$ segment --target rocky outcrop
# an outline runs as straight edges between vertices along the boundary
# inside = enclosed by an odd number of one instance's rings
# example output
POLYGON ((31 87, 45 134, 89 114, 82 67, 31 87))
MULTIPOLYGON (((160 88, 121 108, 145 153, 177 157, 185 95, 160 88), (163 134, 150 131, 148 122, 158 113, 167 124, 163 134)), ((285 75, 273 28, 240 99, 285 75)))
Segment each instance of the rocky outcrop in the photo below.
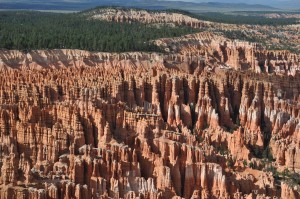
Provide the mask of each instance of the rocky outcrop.
POLYGON ((209 32, 203 32, 199 33, 193 34, 175 38, 166 38, 155 40, 154 43, 166 51, 181 54, 182 58, 181 59, 191 63, 196 61, 199 62, 199 59, 213 71, 215 68, 241 70, 249 70, 260 73, 274 74, 284 76, 296 76, 298 73, 300 65, 300 58, 298 54, 295 54, 288 51, 276 51, 266 50, 261 44, 229 39, 225 37, 209 32))
POLYGON ((149 24, 171 24, 179 26, 186 25, 195 28, 200 28, 205 26, 211 22, 201 20, 179 13, 168 12, 150 11, 134 9, 129 9, 109 8, 105 8, 103 9, 96 9, 91 11, 83 14, 90 16, 90 18, 100 20, 113 21, 123 23, 123 22, 128 23, 137 22, 149 24))

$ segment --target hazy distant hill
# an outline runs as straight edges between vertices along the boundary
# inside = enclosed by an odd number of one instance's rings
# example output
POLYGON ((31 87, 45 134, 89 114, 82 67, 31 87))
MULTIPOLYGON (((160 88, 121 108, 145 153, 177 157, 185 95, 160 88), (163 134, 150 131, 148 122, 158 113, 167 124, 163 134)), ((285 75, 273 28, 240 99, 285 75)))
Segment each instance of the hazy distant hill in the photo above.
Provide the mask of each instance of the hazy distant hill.
POLYGON ((174 1, 145 0, 87 0, 83 1, 67 0, 60 1, 56 0, 48 0, 47 2, 39 0, 12 0, 10 1, 6 0, 2 0, 0 4, 0 9, 21 9, 44 10, 82 10, 90 8, 97 6, 103 6, 110 5, 117 6, 134 7, 152 9, 181 9, 195 12, 220 11, 258 11, 277 10, 275 8, 268 6, 257 4, 253 5, 241 3, 220 3, 218 2, 200 3, 174 1))

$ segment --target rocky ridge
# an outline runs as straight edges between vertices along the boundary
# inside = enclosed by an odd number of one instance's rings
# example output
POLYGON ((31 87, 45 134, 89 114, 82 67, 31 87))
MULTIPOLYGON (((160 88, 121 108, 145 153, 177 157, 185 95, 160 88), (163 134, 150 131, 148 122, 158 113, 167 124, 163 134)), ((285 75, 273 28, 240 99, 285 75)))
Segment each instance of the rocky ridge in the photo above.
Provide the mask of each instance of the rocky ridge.
MULTIPOLYGON (((114 21, 120 23, 130 23, 137 22, 152 25, 157 25, 161 24, 179 26, 187 26, 207 32, 220 34, 231 39, 235 39, 246 40, 251 42, 255 41, 259 43, 263 42, 268 49, 290 49, 299 54, 300 50, 300 45, 299 24, 289 25, 258 25, 236 24, 232 24, 213 22, 202 20, 198 17, 194 17, 184 13, 164 12, 133 9, 107 8, 99 8, 83 14, 89 18, 87 19, 92 19, 108 21, 114 21)), ((268 17, 268 13, 267 15, 264 17, 268 17)))
POLYGON ((123 22, 127 23, 138 22, 148 24, 158 24, 163 23, 167 24, 184 25, 189 26, 195 28, 200 28, 206 26, 207 24, 211 24, 211 22, 200 20, 180 13, 164 12, 158 12, 152 11, 150 12, 145 10, 127 9, 109 8, 104 9, 97 9, 87 13, 88 16, 93 19, 112 21, 123 23, 123 22))

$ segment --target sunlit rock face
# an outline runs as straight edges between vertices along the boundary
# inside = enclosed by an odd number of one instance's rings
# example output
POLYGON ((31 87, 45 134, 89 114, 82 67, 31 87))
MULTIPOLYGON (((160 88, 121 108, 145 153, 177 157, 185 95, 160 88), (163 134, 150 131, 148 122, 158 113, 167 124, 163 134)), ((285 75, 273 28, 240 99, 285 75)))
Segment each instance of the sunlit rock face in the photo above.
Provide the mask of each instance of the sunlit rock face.
MULTIPOLYGON (((54 198, 191 198, 299 198, 299 186, 281 177, 277 178, 268 170, 271 166, 281 172, 286 168, 291 172, 300 172, 300 144, 299 95, 300 79, 297 71, 292 78, 289 74, 290 68, 284 68, 286 72, 279 75, 275 72, 271 75, 264 71, 257 73, 255 63, 250 62, 259 50, 263 56, 272 57, 272 52, 262 51, 253 44, 246 45, 230 43, 225 48, 217 44, 215 50, 220 49, 219 54, 209 52, 210 47, 203 53, 205 60, 197 59, 202 54, 182 54, 164 55, 153 53, 93 53, 85 51, 73 50, 34 51, 27 53, 16 51, 1 51, 0 101, 0 166, 1 170, 0 187, 0 198, 29 198, 33 199, 54 198), (241 58, 236 49, 243 50, 250 67, 241 69, 241 58), (230 66, 212 64, 217 57, 230 66), (265 156, 273 156, 273 160, 267 161, 265 156)), ((289 64, 291 56, 282 56, 289 64)), ((295 54, 293 62, 299 63, 299 59, 295 54)), ((283 52, 276 52, 278 56, 283 52)))
POLYGON ((163 12, 155 11, 151 11, 132 9, 105 8, 101 9, 96 9, 89 12, 83 14, 88 16, 92 19, 110 21, 121 23, 130 23, 137 22, 147 24, 157 24, 155 25, 163 24, 167 24, 173 26, 189 26, 195 28, 200 28, 208 26, 213 23, 206 21, 200 20, 187 15, 181 13, 163 12))

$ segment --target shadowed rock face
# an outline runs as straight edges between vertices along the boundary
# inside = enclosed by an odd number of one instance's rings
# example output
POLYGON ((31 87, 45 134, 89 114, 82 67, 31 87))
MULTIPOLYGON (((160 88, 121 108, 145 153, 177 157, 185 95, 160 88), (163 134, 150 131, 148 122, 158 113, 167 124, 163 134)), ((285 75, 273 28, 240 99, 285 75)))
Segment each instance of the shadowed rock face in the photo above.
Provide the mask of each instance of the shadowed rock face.
MULTIPOLYGON (((237 69, 238 65, 224 66, 212 63, 218 58, 224 61, 235 63, 235 54, 239 44, 228 44, 225 48, 215 45, 219 55, 205 51, 203 60, 198 58, 202 54, 180 54, 165 55, 141 53, 125 53, 121 54, 99 53, 71 50, 35 51, 26 54, 16 51, 1 51, 0 102, 0 160, 1 173, 0 198, 108 198, 181 198, 265 198, 270 197, 299 198, 299 186, 293 185, 288 181, 278 181, 266 169, 272 166, 281 171, 287 168, 291 171, 300 172, 300 145, 299 96, 300 78, 297 72, 287 79, 291 68, 284 68, 285 73, 279 75, 275 72, 271 75, 264 71, 257 72, 252 66, 244 70, 237 69), (260 157, 267 148, 275 161, 268 162, 260 157)), ((257 48, 250 44, 239 50, 251 56, 256 58, 257 48), (253 54, 249 53, 247 49, 252 49, 253 54)), ((272 57, 268 51, 259 51, 261 56, 272 57)), ((290 62, 290 56, 281 58, 290 62)))

